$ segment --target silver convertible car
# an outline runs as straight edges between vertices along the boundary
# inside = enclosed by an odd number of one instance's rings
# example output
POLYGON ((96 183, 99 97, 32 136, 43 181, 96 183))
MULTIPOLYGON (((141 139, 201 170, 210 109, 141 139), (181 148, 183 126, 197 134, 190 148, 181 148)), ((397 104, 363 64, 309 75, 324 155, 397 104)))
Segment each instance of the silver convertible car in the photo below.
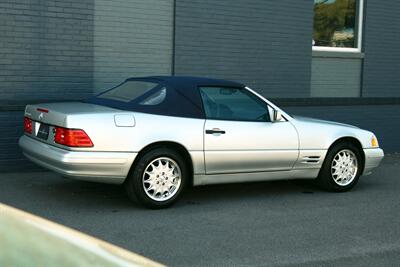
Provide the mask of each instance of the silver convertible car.
POLYGON ((156 76, 140 78, 130 78, 113 88, 81 102, 50 103, 26 106, 24 121, 24 134, 18 142, 26 157, 37 164, 66 176, 84 180, 120 184, 124 184, 129 197, 150 208, 161 208, 169 206, 179 198, 186 187, 209 184, 290 179, 316 179, 317 183, 328 190, 340 192, 350 190, 357 182, 361 175, 368 174, 379 165, 384 155, 373 133, 353 126, 308 118, 291 116, 254 91, 242 84, 230 81, 193 77, 156 76))

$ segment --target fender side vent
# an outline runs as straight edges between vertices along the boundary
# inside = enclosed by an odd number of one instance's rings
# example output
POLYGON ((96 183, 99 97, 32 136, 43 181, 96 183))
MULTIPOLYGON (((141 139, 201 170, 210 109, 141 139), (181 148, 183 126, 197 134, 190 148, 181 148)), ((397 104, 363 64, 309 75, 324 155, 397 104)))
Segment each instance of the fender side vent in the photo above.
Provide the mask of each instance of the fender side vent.
POLYGON ((320 156, 305 156, 304 158, 303 156, 302 163, 311 164, 318 164, 320 161, 320 156))

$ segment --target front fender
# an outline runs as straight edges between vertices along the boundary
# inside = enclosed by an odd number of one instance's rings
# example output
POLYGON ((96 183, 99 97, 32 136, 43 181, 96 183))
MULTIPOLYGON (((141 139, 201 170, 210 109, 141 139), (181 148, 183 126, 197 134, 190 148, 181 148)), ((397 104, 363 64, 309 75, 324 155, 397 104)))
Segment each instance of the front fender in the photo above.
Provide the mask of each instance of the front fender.
POLYGON ((361 145, 363 149, 371 148, 371 139, 375 136, 372 132, 354 127, 341 124, 337 124, 328 122, 298 119, 294 119, 292 122, 296 128, 298 132, 299 136, 300 150, 316 149, 321 150, 328 150, 331 145, 336 141, 342 138, 349 137, 357 139, 361 145))

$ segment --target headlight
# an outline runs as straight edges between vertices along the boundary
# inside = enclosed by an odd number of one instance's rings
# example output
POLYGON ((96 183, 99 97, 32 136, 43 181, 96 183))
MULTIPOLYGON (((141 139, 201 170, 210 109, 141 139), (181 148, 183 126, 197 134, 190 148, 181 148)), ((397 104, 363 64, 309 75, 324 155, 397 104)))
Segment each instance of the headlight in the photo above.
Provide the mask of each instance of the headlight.
POLYGON ((379 147, 379 144, 376 137, 374 136, 372 136, 371 141, 371 147, 379 147))

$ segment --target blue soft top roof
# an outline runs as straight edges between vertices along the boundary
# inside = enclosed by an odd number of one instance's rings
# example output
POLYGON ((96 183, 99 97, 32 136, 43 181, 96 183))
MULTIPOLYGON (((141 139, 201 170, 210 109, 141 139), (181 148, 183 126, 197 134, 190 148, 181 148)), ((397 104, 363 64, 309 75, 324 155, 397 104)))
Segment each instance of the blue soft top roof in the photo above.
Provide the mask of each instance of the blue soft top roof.
MULTIPOLYGON (((167 95, 164 101, 157 105, 151 105, 147 106, 138 104, 134 100, 128 103, 119 101, 112 99, 107 99, 96 96, 90 98, 85 101, 87 102, 99 105, 107 106, 119 109, 162 115, 183 117, 196 118, 205 118, 202 102, 198 87, 227 87, 242 88, 245 86, 239 83, 230 81, 215 79, 197 77, 183 76, 150 76, 146 77, 129 78, 125 81, 146 81, 161 84, 167 88, 167 95)), ((155 87, 154 90, 158 90, 160 87, 155 87)), ((109 90, 113 90, 115 87, 109 90)))
POLYGON ((149 77, 131 78, 126 79, 129 80, 156 80, 164 82, 166 84, 168 84, 178 90, 194 89, 199 86, 212 86, 233 87, 237 87, 242 88, 246 85, 236 82, 219 79, 208 78, 191 76, 147 76, 149 77))

